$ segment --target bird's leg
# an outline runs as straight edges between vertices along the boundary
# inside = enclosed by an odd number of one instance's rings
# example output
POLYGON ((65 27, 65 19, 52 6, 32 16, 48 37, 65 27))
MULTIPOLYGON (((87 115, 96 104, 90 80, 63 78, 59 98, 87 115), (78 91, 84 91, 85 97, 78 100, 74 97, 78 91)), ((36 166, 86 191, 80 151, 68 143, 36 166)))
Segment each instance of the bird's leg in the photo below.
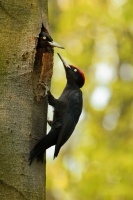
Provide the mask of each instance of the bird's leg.
POLYGON ((48 91, 48 101, 49 105, 50 105, 54 107, 55 107, 56 103, 57 103, 57 99, 55 99, 53 95, 52 95, 50 91, 48 91))
POLYGON ((47 120, 47 123, 50 125, 48 126, 52 126, 53 121, 51 120, 47 120))
POLYGON ((57 98, 56 100, 53 95, 51 93, 48 86, 44 83, 43 82, 39 82, 41 83, 38 83, 37 87, 38 87, 42 86, 45 90, 45 95, 44 93, 43 98, 48 95, 48 101, 49 105, 53 106, 54 108, 57 102, 57 98))

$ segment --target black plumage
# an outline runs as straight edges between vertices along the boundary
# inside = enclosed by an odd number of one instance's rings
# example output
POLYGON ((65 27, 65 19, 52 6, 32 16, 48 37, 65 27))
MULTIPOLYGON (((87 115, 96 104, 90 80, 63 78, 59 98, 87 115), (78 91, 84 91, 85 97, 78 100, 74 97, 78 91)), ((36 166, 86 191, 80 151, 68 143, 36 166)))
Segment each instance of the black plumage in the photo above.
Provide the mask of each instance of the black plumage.
POLYGON ((65 70, 66 74, 67 82, 66 86, 61 95, 59 99, 55 99, 51 93, 52 92, 48 91, 48 99, 49 105, 53 106, 54 108, 54 113, 53 120, 51 124, 51 128, 50 132, 41 139, 35 146, 30 153, 30 157, 29 159, 30 165, 36 157, 38 161, 43 161, 43 155, 46 150, 47 149, 52 146, 55 145, 55 147, 54 158, 58 156, 60 149, 63 145, 69 138, 73 132, 78 121, 81 113, 82 111, 82 93, 80 89, 84 84, 85 80, 84 74, 77 68, 73 66, 66 63, 62 57, 58 54, 63 63, 65 70))

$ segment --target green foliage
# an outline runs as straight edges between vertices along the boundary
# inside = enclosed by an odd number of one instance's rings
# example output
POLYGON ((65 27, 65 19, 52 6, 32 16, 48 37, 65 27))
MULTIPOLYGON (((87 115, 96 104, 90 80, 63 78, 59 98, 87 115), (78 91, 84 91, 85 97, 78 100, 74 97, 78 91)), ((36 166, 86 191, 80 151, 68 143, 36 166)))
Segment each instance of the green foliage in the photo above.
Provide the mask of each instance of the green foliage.
MULTIPOLYGON (((59 157, 54 161, 49 158, 47 164, 47 190, 53 197, 53 199, 76 200, 132 200, 133 198, 132 186, 133 180, 133 161, 132 157, 133 147, 133 100, 133 94, 132 90, 133 82, 133 68, 132 64, 133 60, 132 52, 133 34, 133 26, 132 22, 133 14, 133 7, 132 0, 65 0, 51 1, 49 7, 50 21, 52 37, 58 42, 62 44, 67 50, 60 52, 70 62, 77 66, 84 71, 86 78, 86 83, 82 90, 84 95, 84 105, 83 114, 81 120, 76 128, 75 132, 67 144, 61 150, 59 157)), ((52 91, 55 96, 59 95, 64 86, 64 73, 60 62, 55 53, 55 60, 54 73, 52 83, 52 91)))

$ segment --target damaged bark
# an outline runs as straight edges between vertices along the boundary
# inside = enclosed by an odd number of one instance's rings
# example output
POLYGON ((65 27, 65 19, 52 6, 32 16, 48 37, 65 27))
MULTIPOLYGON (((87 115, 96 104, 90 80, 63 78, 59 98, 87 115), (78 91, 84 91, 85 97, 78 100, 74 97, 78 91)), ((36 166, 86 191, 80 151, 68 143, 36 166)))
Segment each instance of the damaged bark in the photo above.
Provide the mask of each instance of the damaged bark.
MULTIPOLYGON (((38 44, 37 44, 35 60, 33 74, 33 85, 35 96, 37 102, 41 101, 42 98, 45 97, 45 88, 40 84, 43 83, 47 86, 50 87, 50 83, 53 71, 53 57, 54 51, 53 49, 48 43, 41 40, 40 35, 38 39, 38 44), (36 85, 37 80, 38 80, 38 84, 36 85)), ((49 34, 46 28, 42 25, 41 32, 45 32, 49 34)))

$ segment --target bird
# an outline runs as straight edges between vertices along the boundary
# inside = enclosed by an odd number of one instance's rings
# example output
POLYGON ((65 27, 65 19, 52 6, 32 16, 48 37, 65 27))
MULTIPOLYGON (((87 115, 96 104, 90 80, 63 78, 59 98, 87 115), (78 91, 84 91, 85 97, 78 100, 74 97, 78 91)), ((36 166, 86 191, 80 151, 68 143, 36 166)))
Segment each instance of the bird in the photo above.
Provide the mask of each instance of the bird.
POLYGON ((74 66, 67 63, 62 57, 58 52, 58 55, 62 62, 64 66, 66 77, 66 85, 62 93, 58 99, 57 99, 51 94, 50 90, 47 91, 48 99, 48 103, 54 108, 53 121, 50 121, 51 128, 48 134, 43 137, 34 147, 30 152, 29 161, 30 166, 36 157, 38 162, 39 161, 43 162, 43 159, 45 151, 50 147, 55 145, 54 157, 55 159, 58 155, 61 148, 66 142, 69 139, 73 132, 77 123, 78 123, 80 115, 81 115, 83 104, 82 92, 80 88, 82 88, 85 83, 85 76, 83 72, 81 70, 74 66))
POLYGON ((57 43, 53 41, 52 37, 47 33, 43 31, 41 31, 40 35, 39 33, 38 45, 37 43, 37 48, 43 48, 45 45, 45 47, 48 46, 53 47, 51 48, 56 47, 63 49, 64 49, 64 47, 57 43))

